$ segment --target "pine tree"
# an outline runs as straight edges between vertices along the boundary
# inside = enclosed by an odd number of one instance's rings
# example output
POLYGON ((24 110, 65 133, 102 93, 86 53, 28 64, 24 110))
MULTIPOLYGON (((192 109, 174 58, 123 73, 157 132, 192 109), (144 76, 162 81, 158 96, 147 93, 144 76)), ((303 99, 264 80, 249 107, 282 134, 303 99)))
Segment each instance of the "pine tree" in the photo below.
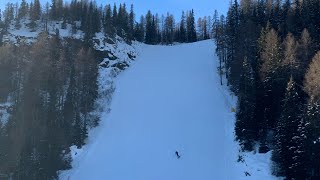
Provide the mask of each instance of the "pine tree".
POLYGON ((117 24, 116 29, 117 27, 117 34, 123 37, 124 37, 125 33, 127 33, 129 28, 129 24, 128 23, 129 19, 128 18, 128 14, 126 10, 126 5, 125 2, 122 6, 122 4, 120 4, 118 12, 117 21, 118 21, 117 24))
MULTIPOLYGON (((239 105, 240 103, 240 95, 243 93, 240 87, 242 82, 242 73, 241 65, 245 56, 253 70, 255 85, 255 106, 254 118, 258 125, 257 130, 259 130, 258 137, 259 143, 270 147, 271 139, 270 134, 281 127, 278 127, 280 117, 283 118, 283 113, 288 110, 284 108, 284 102, 280 99, 286 99, 286 89, 288 81, 291 75, 296 83, 301 85, 304 79, 305 91, 309 96, 307 107, 301 108, 307 96, 300 92, 299 86, 296 88, 300 97, 297 104, 301 109, 305 109, 303 113, 292 114, 301 116, 299 122, 295 124, 295 132, 285 134, 295 139, 290 141, 295 143, 290 150, 290 152, 274 157, 287 159, 285 166, 281 166, 280 171, 290 179, 309 179, 307 178, 319 179, 320 163, 318 162, 320 151, 318 139, 320 137, 317 122, 319 122, 318 99, 320 92, 318 85, 319 76, 318 73, 319 69, 317 61, 310 62, 315 53, 318 48, 320 33, 319 18, 320 6, 319 1, 313 0, 260 0, 256 1, 248 0, 240 0, 240 6, 238 6, 237 0, 232 0, 230 6, 225 26, 220 31, 220 27, 216 28, 215 40, 217 45, 216 52, 222 65, 224 65, 227 78, 232 90, 239 96, 239 105), (261 32, 260 39, 258 33, 261 32), (216 37, 219 33, 220 37, 216 37), (290 153, 290 157, 286 156, 290 153)), ((317 54, 313 59, 320 59, 317 54)), ((238 121, 239 125, 243 125, 238 121)))
POLYGON ((302 8, 302 4, 300 0, 294 0, 294 5, 295 7, 293 11, 294 11, 292 17, 293 15, 293 21, 294 21, 292 25, 293 27, 294 32, 293 32, 296 36, 301 34, 303 30, 303 25, 302 8))
POLYGON ((41 13, 41 5, 39 0, 34 0, 32 11, 30 11, 31 15, 31 20, 35 21, 40 19, 41 13))
POLYGON ((291 77, 287 87, 285 97, 283 104, 281 115, 276 127, 276 143, 275 148, 273 154, 273 160, 277 163, 275 173, 285 176, 290 179, 294 178, 301 179, 306 179, 306 169, 303 168, 303 161, 305 154, 304 149, 300 147, 303 146, 305 139, 304 134, 305 124, 302 117, 303 113, 303 109, 301 96, 298 87, 291 77))
POLYGON ((156 20, 154 15, 152 16, 151 31, 151 44, 156 44, 157 42, 157 35, 156 24, 156 20))
POLYGON ((207 22, 207 18, 206 15, 203 19, 203 23, 202 21, 203 25, 203 33, 204 35, 203 36, 205 40, 210 38, 208 32, 209 32, 208 29, 207 22))
POLYGON ((219 15, 217 10, 215 10, 214 13, 213 17, 212 30, 211 34, 212 34, 213 39, 216 39, 217 40, 218 33, 219 23, 219 15))
POLYGON ((102 20, 101 13, 99 11, 98 6, 97 8, 96 4, 93 4, 93 12, 91 18, 92 29, 93 33, 95 33, 100 32, 101 28, 101 18, 102 20))
POLYGON ((195 24, 194 12, 193 9, 188 13, 187 18, 187 42, 196 42, 197 40, 197 36, 195 24))
POLYGON ((110 4, 106 6, 106 11, 104 23, 104 30, 107 35, 109 35, 113 36, 115 32, 112 19, 112 12, 110 4))
POLYGON ((57 0, 52 0, 51 5, 51 12, 50 10, 51 19, 56 20, 58 15, 57 4, 57 0))
POLYGON ((114 3, 112 14, 112 19, 114 27, 117 27, 118 25, 118 14, 116 4, 114 3))
POLYGON ((129 23, 128 38, 131 40, 133 40, 134 28, 135 22, 134 18, 135 20, 134 7, 133 9, 133 4, 131 4, 130 12, 129 17, 129 23))
POLYGON ((156 42, 154 43, 159 44, 161 42, 162 38, 162 34, 160 28, 160 21, 158 13, 156 13, 155 18, 155 32, 156 30, 155 35, 156 33, 155 37, 156 41, 155 39, 156 42))
POLYGON ((135 28, 135 35, 134 35, 137 41, 142 42, 144 42, 145 38, 145 20, 143 15, 141 15, 140 20, 140 22, 138 23, 136 23, 135 28))
POLYGON ((320 163, 318 160, 320 157, 320 120, 319 122, 320 116, 320 90, 319 86, 320 80, 320 51, 318 51, 316 55, 313 57, 308 69, 305 75, 304 85, 304 89, 306 93, 307 93, 309 97, 307 109, 306 114, 308 127, 307 125, 307 131, 309 136, 308 141, 309 158, 311 164, 309 168, 310 172, 310 176, 316 179, 320 177, 320 163))
POLYGON ((320 104, 314 99, 309 99, 307 106, 305 115, 307 120, 306 121, 306 130, 307 140, 305 148, 308 152, 308 157, 304 162, 304 167, 308 169, 308 174, 314 179, 318 179, 320 176, 320 164, 319 160, 320 156, 320 121, 319 123, 320 115, 320 104))
POLYGON ((199 17, 197 21, 197 37, 199 40, 203 40, 204 38, 204 32, 203 25, 203 21, 201 17, 199 17))
POLYGON ((117 34, 121 36, 122 37, 123 37, 122 30, 123 30, 124 20, 125 16, 124 18, 125 14, 124 13, 125 10, 123 9, 123 5, 120 3, 118 10, 117 23, 119 24, 116 26, 117 32, 117 34))
POLYGON ((180 30, 180 34, 179 38, 180 36, 179 42, 184 43, 182 42, 186 42, 186 38, 187 34, 186 29, 186 19, 184 11, 183 11, 181 16, 180 27, 179 32, 180 30))
POLYGON ((153 18, 150 10, 149 10, 146 15, 145 20, 146 18, 146 28, 145 43, 150 44, 154 43, 152 42, 153 36, 153 18))
POLYGON ((242 72, 240 80, 240 92, 238 96, 238 100, 236 116, 236 122, 235 127, 236 139, 239 140, 242 146, 243 150, 247 150, 249 151, 253 150, 254 141, 257 139, 257 129, 254 117, 255 107, 255 86, 254 82, 252 69, 246 57, 243 62, 242 72))
POLYGON ((26 0, 22 0, 20 6, 18 16, 19 19, 21 19, 27 16, 28 9, 27 5, 26 0))
MULTIPOLYGON (((213 38, 215 39, 216 45, 216 51, 217 55, 219 58, 219 70, 220 80, 220 84, 223 85, 223 81, 222 77, 224 73, 223 67, 223 63, 225 63, 226 57, 226 44, 225 35, 226 37, 225 30, 225 19, 224 15, 221 15, 219 20, 216 21, 214 27, 213 26, 214 30, 215 28, 213 38)), ((226 68, 225 70, 225 72, 227 72, 226 68)), ((224 67, 225 68, 227 67, 224 67)))
POLYGON ((16 13, 15 18, 15 27, 16 29, 20 29, 21 27, 19 15, 19 10, 18 9, 19 7, 17 2, 16 4, 15 11, 16 11, 15 15, 16 13))
POLYGON ((165 20, 165 43, 168 44, 172 44, 174 39, 174 20, 173 15, 169 14, 168 12, 167 15, 167 16, 165 20))
MULTIPOLYGON (((226 46, 227 53, 227 57, 225 65, 227 70, 226 73, 226 77, 228 81, 228 85, 234 81, 230 78, 230 72, 232 63, 236 61, 236 52, 238 40, 239 24, 239 8, 238 1, 236 0, 234 0, 233 4, 231 0, 230 4, 231 3, 230 7, 228 11, 228 15, 226 21, 226 31, 227 37, 226 35, 227 47, 226 46)), ((232 89, 235 91, 236 91, 236 89, 232 89)))
POLYGON ((8 3, 7 2, 6 7, 3 13, 4 21, 4 31, 6 32, 11 22, 14 18, 14 5, 12 3, 8 3))
MULTIPOLYGON (((264 89, 264 114, 265 116, 263 124, 268 125, 263 128, 272 128, 275 124, 275 120, 278 116, 279 111, 280 107, 280 101, 282 93, 281 90, 283 89, 279 85, 280 81, 276 81, 280 74, 281 61, 280 46, 279 38, 276 31, 272 29, 266 32, 266 34, 262 33, 260 39, 260 61, 261 65, 260 70, 260 77, 263 83, 264 89)), ((263 131, 266 132, 266 130, 263 131)))

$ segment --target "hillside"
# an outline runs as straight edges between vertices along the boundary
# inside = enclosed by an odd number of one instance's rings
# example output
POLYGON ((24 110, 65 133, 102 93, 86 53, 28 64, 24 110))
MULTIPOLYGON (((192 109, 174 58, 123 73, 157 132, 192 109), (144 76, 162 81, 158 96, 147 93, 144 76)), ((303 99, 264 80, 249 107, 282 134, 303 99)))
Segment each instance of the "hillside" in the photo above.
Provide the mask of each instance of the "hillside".
POLYGON ((273 179, 270 175, 268 155, 253 155, 249 153, 243 153, 245 163, 237 163, 238 153, 238 145, 234 141, 233 131, 234 125, 234 114, 230 110, 236 100, 230 96, 227 90, 219 85, 219 78, 215 70, 217 60, 212 49, 214 45, 212 40, 195 43, 172 46, 153 46, 141 44, 135 45, 139 55, 133 65, 119 76, 115 81, 115 90, 111 104, 109 114, 105 113, 100 126, 92 131, 89 136, 88 144, 81 149, 72 146, 73 164, 73 170, 61 172, 60 179, 102 179, 119 180, 131 179, 148 180, 200 179, 204 180, 209 179, 273 179), (175 151, 179 151, 180 159, 176 156, 175 151), (245 172, 249 172, 250 176, 246 176, 245 172))
MULTIPOLYGON (((176 12, 159 14, 158 9, 146 9, 146 14, 140 17, 134 4, 105 2, 86 0, 54 0, 46 4, 41 0, 22 0, 1 5, 0 28, 0 179, 60 179, 64 180, 93 179, 135 180, 192 179, 262 179, 276 179, 272 175, 292 177, 315 177, 319 175, 317 162, 318 150, 318 96, 318 75, 320 53, 313 58, 308 70, 309 63, 317 48, 316 44, 311 43, 319 33, 313 28, 289 32, 288 23, 275 26, 278 22, 261 22, 263 15, 269 16, 268 11, 263 9, 263 2, 255 4, 250 1, 233 1, 226 17, 215 11, 211 15, 199 17, 195 8, 183 10, 177 19, 176 12), (295 71, 301 66, 302 72, 295 71)), ((287 0, 281 11, 292 8, 287 0)), ((295 7, 306 7, 312 4, 296 4, 295 7)), ((292 10, 289 19, 293 17, 292 10)))

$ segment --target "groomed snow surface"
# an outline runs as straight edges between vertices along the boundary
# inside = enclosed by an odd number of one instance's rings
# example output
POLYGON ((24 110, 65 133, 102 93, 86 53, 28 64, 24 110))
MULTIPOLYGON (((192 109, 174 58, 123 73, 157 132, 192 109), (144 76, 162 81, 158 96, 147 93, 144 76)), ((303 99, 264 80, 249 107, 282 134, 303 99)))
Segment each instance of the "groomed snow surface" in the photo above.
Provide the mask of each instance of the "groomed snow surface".
POLYGON ((214 53, 214 43, 208 40, 201 42, 171 46, 154 46, 141 44, 135 46, 139 54, 132 66, 120 74, 115 81, 115 90, 111 104, 111 112, 103 115, 100 126, 92 130, 87 145, 80 149, 72 148, 73 161, 71 170, 61 172, 60 179, 73 180, 100 180, 104 179, 111 180, 202 180, 277 179, 270 175, 270 154, 241 153, 245 159, 245 163, 238 163, 239 148, 237 142, 234 141, 234 114, 230 109, 235 106, 236 99, 230 96, 226 87, 220 85, 219 78, 216 70, 218 61, 214 53), (175 151, 179 152, 181 158, 177 158, 175 151), (249 172, 251 176, 245 176, 245 172, 249 172))

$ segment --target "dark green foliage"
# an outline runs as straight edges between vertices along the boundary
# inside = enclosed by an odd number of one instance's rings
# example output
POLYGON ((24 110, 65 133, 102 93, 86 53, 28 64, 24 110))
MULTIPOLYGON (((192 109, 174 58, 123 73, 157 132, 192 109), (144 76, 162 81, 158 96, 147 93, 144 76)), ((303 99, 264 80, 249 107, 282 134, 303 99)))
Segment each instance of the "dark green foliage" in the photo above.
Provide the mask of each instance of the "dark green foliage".
POLYGON ((126 37, 128 32, 129 32, 129 16, 126 8, 126 4, 124 2, 123 6, 122 4, 120 4, 117 16, 117 24, 116 28, 117 30, 117 34, 121 36, 122 37, 126 37))
MULTIPOLYGON (((229 9, 227 18, 226 19, 226 23, 225 32, 229 35, 225 37, 226 43, 227 49, 226 47, 227 58, 225 64, 227 70, 226 73, 226 77, 228 80, 228 86, 230 80, 231 84, 233 80, 234 79, 230 78, 230 74, 233 74, 233 71, 229 71, 229 70, 234 62, 236 62, 236 52, 238 44, 237 45, 239 38, 238 39, 239 23, 239 6, 237 0, 235 0, 232 4, 232 5, 229 9)), ((233 90, 236 91, 236 89, 233 90)))
POLYGON ((137 41, 142 42, 144 41, 145 37, 145 30, 144 26, 145 22, 144 16, 141 16, 140 19, 140 23, 136 23, 135 25, 134 32, 134 36, 137 41))
POLYGON ((187 37, 186 24, 186 19, 184 11, 183 10, 180 23, 179 32, 180 30, 179 35, 179 42, 181 42, 182 43, 187 41, 187 37))
POLYGON ((195 24, 194 11, 192 10, 188 13, 187 14, 187 42, 196 42, 197 40, 196 29, 195 24))
POLYGON ((27 5, 26 0, 22 0, 20 6, 18 14, 18 17, 19 19, 24 18, 27 16, 28 8, 28 3, 27 5))
POLYGON ((320 95, 319 86, 320 78, 319 80, 320 60, 320 52, 318 52, 313 58, 306 73, 304 81, 304 91, 308 94, 309 98, 305 114, 307 118, 306 125, 307 123, 307 129, 306 127, 308 138, 307 145, 307 149, 309 153, 310 166, 307 166, 309 170, 309 174, 316 179, 318 177, 320 177, 320 162, 317 160, 320 156, 320 122, 319 120, 320 116, 319 105, 320 95))
POLYGON ((107 35, 113 36, 115 33, 115 31, 112 19, 112 10, 110 4, 105 7, 106 11, 105 17, 104 20, 104 30, 107 35))
POLYGON ((306 140, 306 135, 305 128, 306 124, 303 116, 303 102, 298 87, 291 77, 287 87, 285 97, 283 104, 281 115, 277 124, 276 129, 276 141, 275 148, 273 152, 273 160, 277 163, 275 173, 279 175, 285 176, 290 179, 294 178, 301 179, 306 179, 307 175, 307 171, 304 165, 306 156, 306 149, 304 148, 304 144, 306 140))
POLYGON ((156 44, 156 28, 155 24, 154 17, 151 13, 151 11, 148 11, 148 12, 145 19, 146 19, 146 28, 145 43, 150 44, 156 44))
POLYGON ((100 14, 97 6, 92 1, 88 4, 84 4, 83 11, 83 15, 81 21, 81 28, 84 32, 85 33, 84 37, 84 41, 87 43, 90 43, 90 41, 95 34, 95 33, 100 32, 101 26, 100 14))
POLYGON ((14 20, 14 4, 10 3, 8 3, 7 2, 6 7, 3 13, 4 23, 4 30, 2 31, 6 32, 12 20, 14 20))
POLYGON ((50 15, 51 19, 56 20, 60 20, 62 18, 63 14, 63 2, 64 4, 63 0, 52 0, 51 3, 50 15))
POLYGON ((319 54, 312 58, 319 49, 320 29, 319 22, 320 2, 315 0, 301 0, 244 1, 233 0, 230 4, 229 10, 226 18, 222 17, 218 20, 216 12, 213 21, 213 36, 217 45, 216 50, 219 60, 219 72, 221 76, 221 84, 223 84, 222 74, 226 76, 230 89, 239 97, 235 130, 237 138, 246 150, 250 149, 250 145, 255 140, 262 145, 258 148, 263 152, 274 149, 275 171, 280 175, 285 176, 289 179, 319 179, 319 174, 319 157, 319 115, 318 107, 319 87, 319 54), (246 72, 242 65, 245 57, 252 71, 252 79, 242 80, 246 72), (247 130, 247 124, 252 118, 257 123, 252 128, 253 134, 241 132, 247 130), (247 89, 243 88, 243 84, 253 84, 254 90, 249 93, 247 89), (247 110, 247 106, 253 109, 253 112, 247 110), (301 89, 303 83, 305 94, 301 89), (291 76, 291 83, 287 84, 291 76), (298 95, 296 95, 291 91, 296 91, 298 95), (252 94, 252 97, 247 94, 252 94))
POLYGON ((165 19, 164 27, 163 40, 165 44, 171 44, 173 43, 175 34, 174 33, 174 19, 173 15, 172 15, 168 13, 165 19))
POLYGON ((235 131, 237 138, 242 146, 244 150, 249 150, 249 151, 253 150, 254 141, 257 139, 257 133, 256 122, 254 118, 255 106, 254 101, 255 103, 255 88, 252 69, 246 57, 243 62, 242 72, 240 80, 240 87, 239 91, 237 109, 236 114, 236 118, 237 118, 235 131))
POLYGON ((309 156, 308 157, 307 161, 305 161, 305 166, 309 171, 309 175, 312 177, 320 177, 320 164, 319 160, 320 156, 320 138, 319 140, 320 134, 320 120, 319 122, 320 116, 320 107, 319 103, 311 101, 307 104, 306 113, 306 135, 308 136, 305 150, 307 150, 309 156))
POLYGON ((30 10, 30 14, 31 20, 35 21, 40 19, 41 13, 41 5, 39 0, 34 0, 32 8, 32 10, 30 10))

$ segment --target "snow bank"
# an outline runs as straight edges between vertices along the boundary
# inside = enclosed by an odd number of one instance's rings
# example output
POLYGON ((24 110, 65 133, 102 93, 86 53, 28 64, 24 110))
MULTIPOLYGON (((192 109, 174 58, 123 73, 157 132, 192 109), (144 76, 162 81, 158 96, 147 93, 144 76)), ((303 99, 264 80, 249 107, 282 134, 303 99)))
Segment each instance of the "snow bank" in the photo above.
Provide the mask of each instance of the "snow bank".
POLYGON ((6 125, 9 119, 10 115, 10 111, 12 104, 10 101, 8 101, 4 103, 0 103, 0 129, 1 127, 6 125))
MULTIPOLYGON (((8 33, 4 35, 3 40, 3 42, 8 43, 14 44, 18 45, 21 42, 28 44, 35 42, 39 34, 45 30, 44 25, 45 27, 45 22, 41 21, 36 21, 36 26, 37 27, 33 28, 28 27, 28 25, 31 21, 28 19, 22 19, 20 23, 21 26, 18 30, 15 26, 15 21, 12 21, 12 23, 8 29, 8 33)), ((58 29, 60 38, 68 38, 79 39, 83 39, 84 35, 84 33, 80 30, 75 31, 77 32, 72 33, 72 25, 67 23, 65 28, 63 28, 62 23, 63 25, 63 21, 49 21, 47 25, 49 35, 56 35, 58 29)))

